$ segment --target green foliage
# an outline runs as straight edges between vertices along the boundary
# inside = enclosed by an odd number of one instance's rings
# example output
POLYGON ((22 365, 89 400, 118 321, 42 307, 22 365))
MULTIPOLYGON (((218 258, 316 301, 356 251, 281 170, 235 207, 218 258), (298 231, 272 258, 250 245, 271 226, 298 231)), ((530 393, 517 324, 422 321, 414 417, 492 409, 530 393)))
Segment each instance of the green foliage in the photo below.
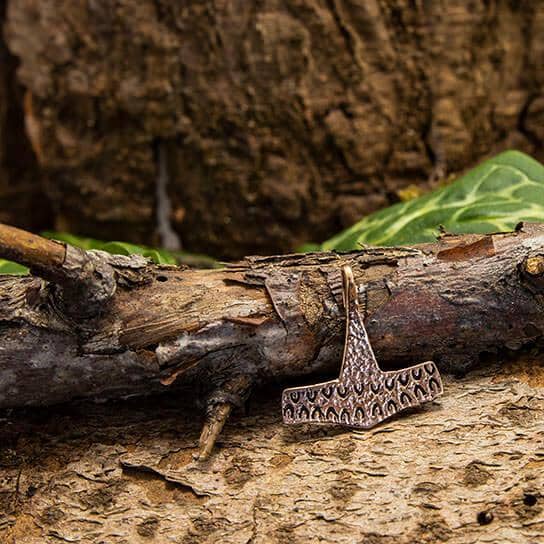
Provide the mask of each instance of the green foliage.
MULTIPOLYGON (((184 252, 171 252, 163 249, 159 249, 122 242, 115 241, 107 242, 94 239, 76 236, 67 233, 51 232, 46 232, 41 234, 48 238, 62 241, 74 246, 87 250, 99 250, 114 254, 127 255, 136 254, 144 256, 157 264, 161 264, 174 265, 184 263, 209 268, 217 267, 218 263, 209 257, 200 255, 191 254, 184 252)), ((28 273, 28 269, 21 265, 8 261, 0 259, 0 274, 21 275, 28 273)))
POLYGON ((45 232, 41 234, 48 238, 62 241, 74 246, 87 250, 99 250, 114 254, 126 255, 137 254, 148 258, 157 264, 171 264, 175 265, 178 262, 174 253, 161 249, 156 249, 124 242, 113 241, 107 242, 89 238, 80 237, 65 233, 53 232, 45 232))
POLYGON ((519 221, 544 222, 544 166, 525 154, 515 151, 507 151, 481 164, 448 186, 409 201, 397 204, 369 215, 351 227, 322 244, 321 250, 348 250, 357 249, 364 245, 378 245, 382 246, 407 245, 435 240, 442 226, 448 233, 485 233, 511 231, 519 221))
POLYGON ((2 259, 0 259, 0 274, 9 275, 25 275, 29 270, 25 267, 16 263, 2 259))

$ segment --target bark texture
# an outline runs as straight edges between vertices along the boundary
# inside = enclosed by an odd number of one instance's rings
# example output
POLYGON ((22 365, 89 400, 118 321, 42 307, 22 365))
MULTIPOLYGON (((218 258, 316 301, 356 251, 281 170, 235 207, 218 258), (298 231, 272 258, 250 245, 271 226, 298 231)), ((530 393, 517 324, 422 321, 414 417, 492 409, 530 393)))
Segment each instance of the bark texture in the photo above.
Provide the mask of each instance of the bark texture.
POLYGON ((37 243, 36 238, 0 238, 0 252, 40 264, 34 268, 46 276, 57 268, 54 285, 37 278, 1 278, 0 287, 0 540, 9 544, 69 542, 121 544, 153 542, 208 543, 358 542, 371 544, 465 542, 539 543, 544 530, 544 449, 544 368, 540 357, 526 354, 499 367, 490 363, 462 379, 445 378, 445 396, 436 404, 405 414, 367 432, 306 427, 288 428, 281 425, 279 387, 255 393, 248 416, 237 415, 227 424, 216 451, 207 462, 197 461, 199 413, 193 402, 234 376, 262 383, 297 376, 298 384, 326 371, 338 372, 344 320, 341 305, 340 268, 348 263, 354 272, 370 338, 380 361, 399 365, 433 358, 443 370, 462 371, 482 353, 539 344, 544 326, 542 291, 544 287, 544 225, 526 225, 514 234, 443 238, 439 243, 412 248, 373 249, 344 255, 322 254, 251 258, 221 270, 198 271, 152 266, 142 259, 89 252, 76 259, 71 250, 51 241, 37 243), (76 296, 67 312, 57 288, 72 286, 76 274, 84 284, 109 286, 100 311, 78 316, 76 296), (177 376, 181 386, 164 395, 92 405, 82 401, 52 408, 5 409, 10 406, 37 405, 88 396, 100 399, 163 391, 177 376))
POLYGON ((544 5, 536 0, 519 2, 459 0, 455 2, 327 0, 277 0, 222 2, 167 0, 134 0, 83 2, 48 0, 9 0, 6 35, 10 51, 20 59, 19 79, 25 88, 25 119, 32 147, 48 176, 47 192, 56 206, 56 228, 102 237, 157 242, 157 225, 171 224, 187 249, 232 257, 249 253, 282 252, 310 240, 320 241, 391 200, 399 188, 464 169, 489 153, 513 146, 542 158, 544 115, 544 44, 544 5), (164 157, 170 211, 158 201, 159 157, 164 157))
MULTIPOLYGON (((153 266, 140 257, 115 256, 100 252, 88 252, 85 259, 68 251, 57 279, 46 265, 45 274, 55 285, 38 278, 0 278, 0 407, 47 404, 83 397, 107 398, 154 392, 181 378, 201 385, 193 390, 195 398, 205 398, 212 389, 224 390, 229 381, 244 375, 256 384, 296 376, 338 371, 344 332, 344 312, 342 306, 341 267, 352 266, 370 340, 381 364, 403 367, 433 359, 443 371, 462 373, 488 354, 539 342, 544 330, 542 299, 544 268, 544 226, 526 225, 516 233, 484 236, 446 237, 439 243, 410 248, 371 249, 342 255, 331 253, 251 258, 221 270, 192 270, 153 266), (77 282, 73 275, 78 269, 82 275, 77 282)), ((57 255, 59 244, 47 241, 57 255)), ((5 249, 13 255, 13 243, 5 249)))
POLYGON ((103 405, 82 404, 4 416, 0 430, 0 539, 7 544, 99 543, 118 544, 172 543, 301 544, 307 542, 379 544, 465 544, 469 542, 500 542, 504 544, 539 544, 544 532, 544 368, 540 357, 470 375, 461 381, 445 380, 446 394, 439 403, 366 432, 285 428, 280 422, 279 390, 258 393, 249 415, 238 415, 226 426, 217 451, 205 465, 191 460, 198 441, 198 416, 178 394, 103 405))

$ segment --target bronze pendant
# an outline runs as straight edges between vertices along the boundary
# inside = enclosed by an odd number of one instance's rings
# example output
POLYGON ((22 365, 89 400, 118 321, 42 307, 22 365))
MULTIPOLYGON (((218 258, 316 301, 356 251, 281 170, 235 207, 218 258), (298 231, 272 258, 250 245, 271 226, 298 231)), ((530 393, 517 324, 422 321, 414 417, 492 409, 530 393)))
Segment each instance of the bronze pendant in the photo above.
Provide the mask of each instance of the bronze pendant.
POLYGON ((282 397, 282 408, 283 420, 285 424, 312 423, 338 424, 359 428, 370 428, 401 411, 433 400, 443 393, 442 381, 438 370, 434 362, 430 361, 397 371, 382 371, 379 367, 370 344, 358 303, 357 289, 351 268, 347 266, 342 269, 344 306, 346 311, 346 334, 342 364, 339 379, 313 385, 286 389, 282 397))

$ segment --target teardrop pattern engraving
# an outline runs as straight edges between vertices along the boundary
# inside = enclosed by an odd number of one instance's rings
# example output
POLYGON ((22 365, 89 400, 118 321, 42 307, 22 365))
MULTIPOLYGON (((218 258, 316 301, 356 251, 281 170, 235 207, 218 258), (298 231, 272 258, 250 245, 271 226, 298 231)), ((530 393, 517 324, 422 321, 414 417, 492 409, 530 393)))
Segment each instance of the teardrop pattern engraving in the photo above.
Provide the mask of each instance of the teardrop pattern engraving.
POLYGON ((351 270, 346 266, 343 271, 344 285, 344 299, 347 310, 346 321, 346 342, 339 379, 305 387, 290 388, 285 390, 282 397, 282 412, 284 422, 288 424, 303 423, 339 424, 358 428, 370 428, 401 411, 433 400, 443 393, 443 388, 439 372, 435 364, 430 361, 396 371, 385 372, 380 369, 373 352, 358 306, 357 293, 351 270))

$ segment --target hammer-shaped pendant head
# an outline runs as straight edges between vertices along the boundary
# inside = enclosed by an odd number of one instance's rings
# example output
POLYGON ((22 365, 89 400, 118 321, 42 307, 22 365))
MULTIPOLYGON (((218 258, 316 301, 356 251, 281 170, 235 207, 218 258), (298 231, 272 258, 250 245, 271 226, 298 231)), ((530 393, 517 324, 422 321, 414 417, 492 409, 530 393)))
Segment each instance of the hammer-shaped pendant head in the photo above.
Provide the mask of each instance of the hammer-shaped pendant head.
POLYGON ((442 394, 443 388, 440 375, 436 366, 431 360, 402 370, 385 372, 380 369, 373 353, 358 305, 357 290, 351 268, 346 266, 342 269, 344 306, 346 311, 346 334, 342 364, 339 379, 304 387, 289 388, 283 392, 282 401, 283 422, 288 424, 303 423, 318 423, 339 424, 360 428, 369 428, 405 409, 417 406, 430 401, 442 394))

